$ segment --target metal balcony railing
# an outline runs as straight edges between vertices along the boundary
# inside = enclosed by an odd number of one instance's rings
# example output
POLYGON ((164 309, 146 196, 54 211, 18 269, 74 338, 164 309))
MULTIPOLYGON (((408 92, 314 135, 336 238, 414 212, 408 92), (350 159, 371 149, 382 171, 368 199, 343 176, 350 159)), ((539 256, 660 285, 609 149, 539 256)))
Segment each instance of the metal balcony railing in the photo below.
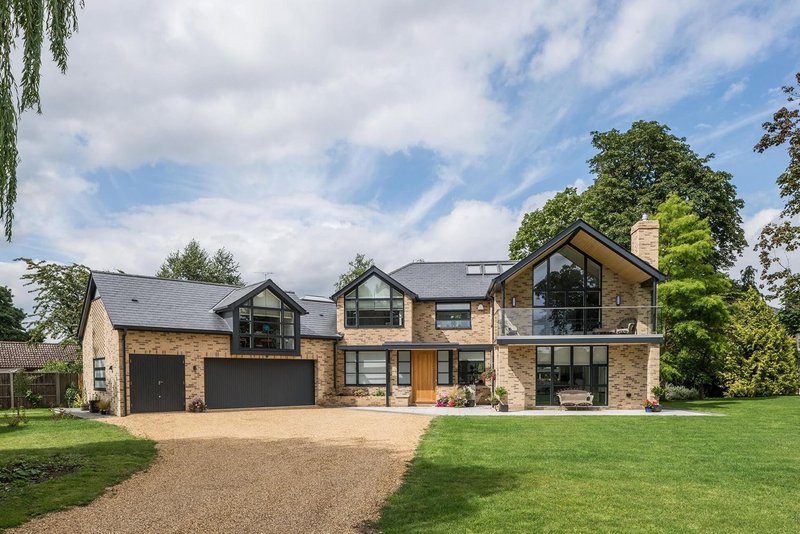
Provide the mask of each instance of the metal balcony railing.
POLYGON ((661 333, 660 312, 658 306, 611 306, 609 307, 546 307, 524 308, 501 308, 495 312, 495 331, 498 336, 545 336, 604 335, 653 335, 661 333))

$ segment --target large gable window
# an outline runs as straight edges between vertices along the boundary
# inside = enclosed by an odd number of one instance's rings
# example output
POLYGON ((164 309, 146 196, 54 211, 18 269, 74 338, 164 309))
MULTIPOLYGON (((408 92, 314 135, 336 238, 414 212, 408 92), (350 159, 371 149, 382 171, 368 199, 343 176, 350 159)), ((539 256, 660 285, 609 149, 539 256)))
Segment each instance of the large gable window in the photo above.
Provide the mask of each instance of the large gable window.
POLYGON ((345 327, 403 327, 404 306, 402 293, 377 276, 372 274, 354 289, 345 295, 345 327))
POLYGON ((297 328, 296 312, 269 290, 266 289, 238 306, 238 348, 247 351, 259 352, 273 350, 280 351, 296 351, 297 333, 297 328))
POLYGON ((534 308, 545 308, 534 310, 534 335, 556 335, 583 334, 600 326, 601 316, 601 292, 602 266, 569 244, 565 245, 536 265, 533 270, 533 300, 534 308))

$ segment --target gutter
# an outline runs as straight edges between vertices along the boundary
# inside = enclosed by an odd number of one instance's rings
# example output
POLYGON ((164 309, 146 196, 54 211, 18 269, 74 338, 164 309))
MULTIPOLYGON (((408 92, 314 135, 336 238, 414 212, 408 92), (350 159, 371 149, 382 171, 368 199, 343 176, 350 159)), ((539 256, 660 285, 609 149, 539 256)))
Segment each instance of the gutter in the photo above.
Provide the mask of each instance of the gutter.
POLYGON ((122 410, 123 416, 128 416, 127 403, 127 394, 126 365, 125 356, 126 358, 126 343, 127 329, 122 329, 122 339, 121 348, 122 352, 120 358, 122 385, 122 410))

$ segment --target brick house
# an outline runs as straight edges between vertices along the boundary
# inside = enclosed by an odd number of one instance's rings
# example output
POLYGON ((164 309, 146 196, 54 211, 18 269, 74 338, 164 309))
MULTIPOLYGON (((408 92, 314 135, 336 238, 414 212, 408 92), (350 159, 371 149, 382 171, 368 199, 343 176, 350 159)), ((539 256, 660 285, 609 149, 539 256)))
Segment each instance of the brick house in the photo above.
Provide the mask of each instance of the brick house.
POLYGON ((658 268, 658 221, 639 220, 631 230, 631 250, 626 250, 580 219, 521 261, 413 262, 387 274, 374 266, 329 298, 297 296, 269 280, 243 287, 97 272, 91 274, 79 334, 83 348, 86 390, 91 394, 110 398, 114 413, 181 410, 195 397, 204 399, 210 409, 321 404, 325 405, 382 404, 398 406, 429 403, 458 385, 476 384, 480 400, 489 388, 480 382, 480 373, 489 366, 497 371, 496 384, 508 388, 511 410, 558 406, 557 392, 565 388, 592 391, 595 405, 622 408, 636 407, 658 382, 660 346, 656 304, 657 284, 665 278, 658 268))

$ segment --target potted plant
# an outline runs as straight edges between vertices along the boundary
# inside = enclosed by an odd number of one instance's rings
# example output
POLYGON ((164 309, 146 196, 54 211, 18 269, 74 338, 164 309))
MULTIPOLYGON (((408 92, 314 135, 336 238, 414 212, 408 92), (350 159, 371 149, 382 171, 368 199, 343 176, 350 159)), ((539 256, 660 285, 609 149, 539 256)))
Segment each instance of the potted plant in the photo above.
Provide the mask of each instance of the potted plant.
POLYGON ((475 407, 475 386, 464 386, 465 407, 475 407))
POLYGON ((102 415, 108 415, 109 413, 110 408, 111 404, 109 400, 104 399, 102 400, 97 401, 97 407, 102 415))
POLYGON ((500 386, 495 389, 495 397, 497 400, 498 411, 502 412, 508 412, 507 395, 508 393, 506 388, 500 386))
POLYGON ((653 408, 654 405, 658 405, 658 401, 647 399, 645 399, 642 404, 645 410, 645 412, 649 413, 654 411, 653 408))
POLYGON ((99 413, 98 402, 99 402, 97 398, 96 397, 90 400, 89 401, 89 409, 90 413, 99 413))
POLYGON ((665 393, 665 389, 659 385, 655 385, 651 390, 652 395, 653 394, 654 399, 651 407, 653 412, 661 412, 662 408, 660 404, 660 399, 665 393))
POLYGON ((480 379, 483 383, 488 385, 492 383, 496 377, 496 371, 492 368, 486 368, 480 375, 480 379))
POLYGON ((202 399, 198 397, 194 397, 189 404, 187 408, 188 411, 194 413, 200 413, 205 412, 207 407, 205 403, 202 399))

